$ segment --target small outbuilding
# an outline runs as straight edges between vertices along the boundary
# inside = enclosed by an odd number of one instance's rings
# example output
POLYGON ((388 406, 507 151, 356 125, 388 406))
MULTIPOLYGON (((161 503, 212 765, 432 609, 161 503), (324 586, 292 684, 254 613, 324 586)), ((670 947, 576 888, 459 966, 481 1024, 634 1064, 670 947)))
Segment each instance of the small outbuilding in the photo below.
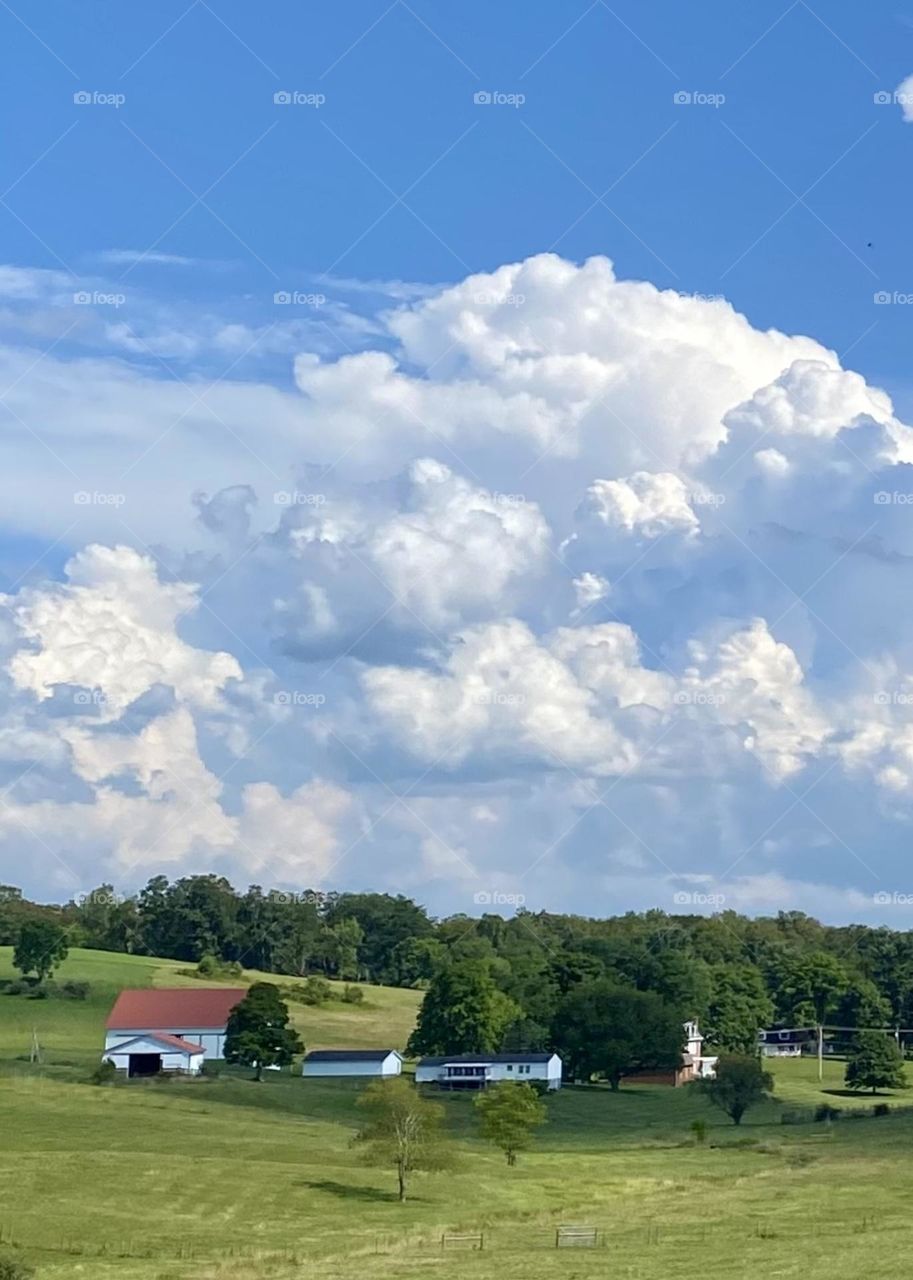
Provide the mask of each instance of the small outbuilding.
POLYGON ((163 1073, 174 1073, 196 1075, 202 1071, 205 1054, 204 1047, 168 1034, 152 1033, 126 1039, 106 1049, 104 1059, 112 1062, 116 1068, 130 1078, 151 1076, 163 1073))
POLYGON ((302 1075, 309 1078, 324 1077, 390 1077, 399 1075, 402 1069, 403 1059, 398 1051, 391 1049, 361 1050, 350 1049, 318 1050, 306 1054, 302 1064, 302 1075))

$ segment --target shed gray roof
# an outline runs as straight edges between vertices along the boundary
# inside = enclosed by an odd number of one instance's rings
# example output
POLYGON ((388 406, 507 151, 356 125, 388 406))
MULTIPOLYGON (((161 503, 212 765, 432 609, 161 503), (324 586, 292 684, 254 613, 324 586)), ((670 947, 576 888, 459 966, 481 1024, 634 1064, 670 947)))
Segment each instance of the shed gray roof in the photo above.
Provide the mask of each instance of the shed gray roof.
POLYGON ((347 1049, 311 1051, 305 1055, 305 1062, 374 1061, 382 1061, 392 1054, 399 1056, 399 1051, 387 1048, 388 1049, 347 1049))

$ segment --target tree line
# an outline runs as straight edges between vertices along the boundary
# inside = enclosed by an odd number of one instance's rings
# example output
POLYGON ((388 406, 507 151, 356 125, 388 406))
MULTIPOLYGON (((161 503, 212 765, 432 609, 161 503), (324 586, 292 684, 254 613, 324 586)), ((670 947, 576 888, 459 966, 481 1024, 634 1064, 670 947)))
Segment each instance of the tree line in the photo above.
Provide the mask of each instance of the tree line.
POLYGON ((410 1049, 417 1054, 559 1049, 571 1074, 583 1079, 597 1073, 616 1086, 626 1073, 671 1065, 680 1059, 683 1020, 698 1018, 709 1048, 719 1053, 755 1053, 758 1029, 776 1023, 802 1027, 826 1022, 850 1028, 913 1025, 913 935, 881 927, 825 925, 799 911, 752 919, 728 910, 709 917, 650 911, 598 918, 522 910, 512 917, 454 915, 436 920, 419 904, 403 895, 273 891, 254 885, 242 892, 218 875, 197 875, 171 881, 158 875, 135 895, 120 895, 108 884, 59 906, 29 902, 15 887, 0 886, 0 943, 15 945, 26 922, 49 921, 65 931, 69 944, 197 962, 206 957, 282 975, 315 975, 419 989, 426 993, 410 1049))

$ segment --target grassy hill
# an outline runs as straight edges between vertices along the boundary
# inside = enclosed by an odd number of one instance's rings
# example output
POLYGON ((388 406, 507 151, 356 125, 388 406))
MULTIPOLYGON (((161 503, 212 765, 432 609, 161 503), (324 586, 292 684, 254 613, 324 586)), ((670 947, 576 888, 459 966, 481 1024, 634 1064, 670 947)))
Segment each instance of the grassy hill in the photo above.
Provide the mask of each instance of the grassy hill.
MULTIPOLYGON (((49 1061, 79 1064, 98 1059, 104 1044, 104 1024, 118 991, 127 987, 216 986, 220 982, 210 979, 203 980, 186 975, 190 966, 183 962, 79 949, 74 949, 55 974, 55 981, 84 980, 90 983, 89 1000, 36 1000, 0 996, 0 1059, 28 1056, 34 1030, 49 1061)), ((417 992, 365 985, 365 1000, 359 1007, 334 1000, 320 1008, 290 1004, 294 1022, 309 1049, 328 1047, 404 1047, 413 1026, 420 998, 417 992)), ((248 970, 241 979, 227 979, 223 985, 242 986, 261 979, 297 984, 300 980, 248 970)), ((12 947, 0 947, 0 979, 13 977, 12 947)), ((341 991, 342 984, 330 983, 335 991, 341 991)))
MULTIPOLYGON (((475 1137, 469 1096, 444 1098, 461 1159, 452 1173, 418 1178, 411 1203, 396 1204, 392 1172, 366 1168, 351 1145, 359 1086, 351 1081, 309 1081, 279 1073, 259 1085, 230 1070, 215 1080, 142 1082, 101 1089, 85 1083, 112 995, 121 984, 169 985, 183 980, 170 962, 75 951, 60 977, 88 978, 95 988, 88 1003, 0 997, 0 1240, 14 1239, 38 1267, 39 1280, 184 1280, 190 1267, 196 1280, 290 1280, 319 1272, 322 1280, 380 1280, 391 1275, 448 1280, 602 1280, 607 1275, 634 1280, 729 1280, 758 1273, 818 1279, 852 1271, 868 1274, 895 1265, 910 1243, 907 1166, 913 1138, 913 1112, 901 1109, 882 1119, 846 1117, 833 1124, 781 1124, 783 1113, 826 1100, 850 1112, 872 1101, 841 1098, 842 1063, 828 1062, 822 1091, 812 1061, 775 1063, 778 1097, 735 1128, 691 1091, 645 1086, 625 1089, 569 1088, 549 1100, 549 1121, 536 1146, 513 1170, 475 1137), (591 1223, 604 1232, 604 1247, 568 1255, 554 1249, 554 1229, 561 1222, 591 1223), (442 1233, 455 1230, 487 1232, 483 1253, 442 1247, 442 1233), (33 1023, 37 1024, 48 1062, 39 1069, 24 1062, 33 1023), (689 1126, 699 1116, 710 1124, 707 1143, 695 1145, 689 1126)), ((299 1016, 308 1044, 404 1042, 416 1007, 415 993, 367 988, 372 1008, 302 1009, 299 1016)))

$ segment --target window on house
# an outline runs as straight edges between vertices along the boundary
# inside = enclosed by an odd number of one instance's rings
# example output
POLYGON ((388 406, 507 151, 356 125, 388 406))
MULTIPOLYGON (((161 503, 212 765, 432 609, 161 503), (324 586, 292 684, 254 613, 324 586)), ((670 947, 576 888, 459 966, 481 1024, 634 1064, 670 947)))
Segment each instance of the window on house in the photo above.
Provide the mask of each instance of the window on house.
POLYGON ((509 1072, 513 1072, 513 1064, 507 1064, 506 1070, 509 1072))

